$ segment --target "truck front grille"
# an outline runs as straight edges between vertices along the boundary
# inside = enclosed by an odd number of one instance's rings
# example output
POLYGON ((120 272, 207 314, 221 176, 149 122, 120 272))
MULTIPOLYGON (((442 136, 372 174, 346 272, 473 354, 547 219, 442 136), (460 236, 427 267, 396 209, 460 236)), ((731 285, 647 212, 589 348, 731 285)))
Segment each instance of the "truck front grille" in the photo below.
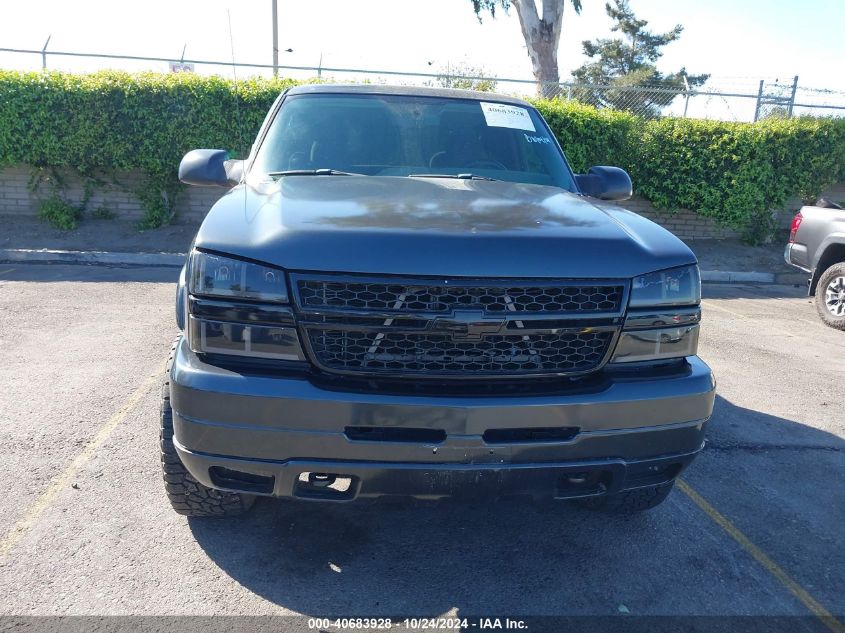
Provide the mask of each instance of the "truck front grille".
POLYGON ((620 327, 629 290, 626 281, 543 281, 378 278, 303 274, 292 274, 300 330, 312 363, 325 371, 342 374, 423 377, 513 377, 584 374, 597 370, 605 363, 620 327))
POLYGON ((449 312, 455 309, 482 310, 493 313, 516 312, 555 312, 590 313, 613 312, 618 310, 624 289, 622 285, 587 285, 549 284, 536 286, 508 285, 471 286, 429 282, 424 285, 410 284, 398 281, 350 282, 335 280, 299 280, 298 289, 302 307, 347 308, 357 310, 386 310, 404 312, 449 312))
POLYGON ((311 347, 320 364, 334 370, 361 372, 394 372, 403 374, 418 373, 434 375, 490 374, 497 375, 513 375, 582 372, 596 368, 602 360, 612 336, 612 332, 593 332, 572 334, 498 335, 484 337, 477 341, 458 341, 447 335, 421 333, 417 334, 379 333, 352 331, 311 329, 308 333, 311 347))

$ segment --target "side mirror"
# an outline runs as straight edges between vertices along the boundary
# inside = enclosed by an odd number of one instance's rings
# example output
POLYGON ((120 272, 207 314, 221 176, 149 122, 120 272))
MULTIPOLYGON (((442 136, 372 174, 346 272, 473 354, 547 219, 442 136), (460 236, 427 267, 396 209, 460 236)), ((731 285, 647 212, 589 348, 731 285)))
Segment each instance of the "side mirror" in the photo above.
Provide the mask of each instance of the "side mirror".
POLYGON ((243 160, 229 160, 226 150, 198 149, 188 152, 181 161, 178 172, 179 181, 189 185, 231 187, 239 183, 243 175, 243 160))
POLYGON ((627 172, 621 168, 610 166, 594 166, 589 169, 587 174, 577 174, 576 179, 579 189, 586 195, 604 200, 619 201, 630 199, 632 195, 632 182, 627 172))

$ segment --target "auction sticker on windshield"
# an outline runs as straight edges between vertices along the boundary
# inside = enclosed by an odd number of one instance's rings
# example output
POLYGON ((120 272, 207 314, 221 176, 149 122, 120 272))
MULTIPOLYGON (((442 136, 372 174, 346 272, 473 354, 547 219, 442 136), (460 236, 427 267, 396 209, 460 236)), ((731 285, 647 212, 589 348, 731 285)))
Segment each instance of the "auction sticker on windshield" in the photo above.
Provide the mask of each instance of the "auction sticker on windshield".
POLYGON ((527 110, 521 107, 499 103, 481 102, 481 106, 487 125, 494 127, 501 127, 524 130, 534 132, 535 128, 527 110))

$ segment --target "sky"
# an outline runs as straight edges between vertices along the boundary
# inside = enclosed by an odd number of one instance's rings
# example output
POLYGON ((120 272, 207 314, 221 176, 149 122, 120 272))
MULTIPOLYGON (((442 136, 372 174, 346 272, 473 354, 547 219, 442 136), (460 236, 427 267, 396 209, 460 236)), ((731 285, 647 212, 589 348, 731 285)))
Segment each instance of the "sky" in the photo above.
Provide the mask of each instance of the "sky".
MULTIPOLYGON (((514 9, 477 21, 469 0, 279 0, 279 49, 293 49, 292 53, 280 52, 280 65, 315 66, 334 67, 429 72, 455 66, 480 68, 490 75, 531 80, 531 68, 514 9)), ((799 85, 845 91, 845 36, 845 0, 629 0, 634 12, 656 31, 665 31, 680 23, 685 28, 680 40, 668 46, 657 67, 669 73, 685 66, 690 73, 711 73, 710 86, 746 92, 756 90, 759 80, 790 82, 798 74, 799 85)), ((144 0, 140 2, 119 2, 115 0, 4 0, 0 29, 0 48, 41 49, 49 35, 51 50, 168 57, 181 57, 184 45, 186 58, 231 61, 229 14, 235 60, 242 63, 272 63, 271 0, 144 0)), ((568 79, 570 71, 584 62, 581 41, 611 35, 603 0, 584 0, 580 16, 566 4, 559 56, 562 79, 568 79)), ((134 70, 168 70, 164 62, 139 63, 48 57, 48 68, 88 72, 108 66, 134 70)), ((0 68, 40 69, 41 56, 0 53, 0 68)), ((197 67, 198 72, 232 73, 231 68, 197 67)), ((361 75, 332 74, 339 79, 360 79, 361 75)), ((499 84, 499 91, 512 92, 514 86, 499 84)), ((294 76, 313 75, 309 73, 282 72, 294 76)))

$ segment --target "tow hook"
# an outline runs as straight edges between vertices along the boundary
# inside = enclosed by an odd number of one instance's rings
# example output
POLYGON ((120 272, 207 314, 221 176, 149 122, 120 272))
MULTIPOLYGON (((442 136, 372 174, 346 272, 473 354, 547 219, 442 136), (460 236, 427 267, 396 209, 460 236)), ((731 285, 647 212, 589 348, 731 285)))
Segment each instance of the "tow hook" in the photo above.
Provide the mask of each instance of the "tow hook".
POLYGON ((332 474, 310 472, 308 476, 308 484, 315 487, 322 488, 330 487, 336 480, 336 476, 332 474))

